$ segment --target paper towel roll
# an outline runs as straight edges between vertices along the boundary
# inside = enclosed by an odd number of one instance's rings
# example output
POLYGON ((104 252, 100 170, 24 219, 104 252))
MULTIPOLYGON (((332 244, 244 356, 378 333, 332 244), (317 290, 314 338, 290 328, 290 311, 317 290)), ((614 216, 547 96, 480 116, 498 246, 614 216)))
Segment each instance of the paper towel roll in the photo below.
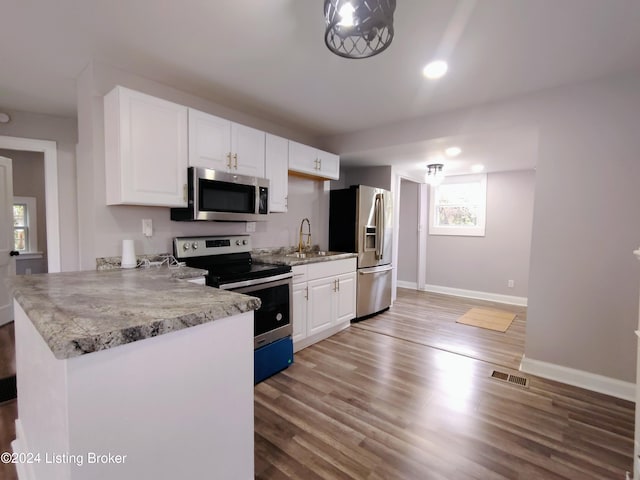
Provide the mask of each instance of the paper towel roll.
POLYGON ((122 241, 122 253, 121 268, 136 268, 137 264, 134 246, 134 241, 128 239, 122 241))

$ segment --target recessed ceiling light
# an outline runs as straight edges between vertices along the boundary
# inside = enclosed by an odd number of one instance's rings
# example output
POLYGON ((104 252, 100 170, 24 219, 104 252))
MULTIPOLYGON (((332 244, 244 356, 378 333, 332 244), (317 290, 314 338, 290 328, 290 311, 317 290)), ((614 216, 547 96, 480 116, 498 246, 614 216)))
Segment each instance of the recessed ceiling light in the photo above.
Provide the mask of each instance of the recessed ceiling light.
POLYGON ((445 154, 450 157, 455 157, 459 155, 462 151, 460 147, 454 146, 453 146, 445 149, 445 154))
POLYGON ((423 75, 429 79, 436 79, 440 78, 445 75, 448 69, 448 66, 446 62, 441 60, 437 60, 429 63, 424 67, 423 71, 423 75))
POLYGON ((0 123, 9 123, 11 119, 11 118, 8 113, 0 112, 0 123))
POLYGON ((471 169, 474 173, 478 173, 483 171, 485 167, 481 164, 476 164, 472 165, 471 169))

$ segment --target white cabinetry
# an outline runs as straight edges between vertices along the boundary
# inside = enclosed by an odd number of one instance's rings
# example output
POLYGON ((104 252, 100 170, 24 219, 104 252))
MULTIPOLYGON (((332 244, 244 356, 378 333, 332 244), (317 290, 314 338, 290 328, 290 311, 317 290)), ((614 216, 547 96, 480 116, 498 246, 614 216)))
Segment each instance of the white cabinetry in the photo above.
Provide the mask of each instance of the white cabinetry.
POLYGON ((356 293, 356 258, 314 263, 293 267, 294 279, 293 292, 293 332, 294 352, 332 335, 348 326, 351 319, 355 317, 356 293))
POLYGON ((337 180, 339 177, 339 156, 334 154, 317 149, 294 141, 289 141, 289 169, 290 171, 318 177, 337 180))
POLYGON ((186 193, 188 152, 187 147, 187 107, 118 86, 104 97, 106 204, 111 205, 122 204, 179 207, 186 207, 186 193))
POLYGON ((308 282, 308 302, 307 331, 308 335, 312 335, 327 329, 335 323, 336 317, 335 311, 336 301, 334 297, 335 290, 335 279, 331 277, 308 282))
POLYGON ((189 108, 189 166, 203 167, 262 178, 265 177, 265 132, 232 122, 222 118, 189 108))
POLYGON ((293 283, 293 296, 292 300, 293 308, 293 326, 292 339, 295 344, 304 339, 307 335, 307 307, 308 293, 307 283, 293 283))
POLYGON ((356 309, 356 272, 341 275, 336 278, 337 293, 335 297, 336 303, 336 322, 339 323, 350 320, 355 317, 356 309))
POLYGON ((288 180, 288 140, 271 134, 266 134, 265 161, 266 178, 270 179, 269 194, 269 210, 272 212, 287 212, 288 180))

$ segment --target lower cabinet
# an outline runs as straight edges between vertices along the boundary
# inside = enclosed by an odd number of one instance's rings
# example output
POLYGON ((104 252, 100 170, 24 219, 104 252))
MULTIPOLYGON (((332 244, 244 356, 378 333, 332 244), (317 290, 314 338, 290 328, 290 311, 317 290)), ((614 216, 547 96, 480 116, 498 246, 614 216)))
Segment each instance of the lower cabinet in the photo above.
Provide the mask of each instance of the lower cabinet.
POLYGON ((293 291, 293 332, 294 352, 332 335, 337 332, 349 326, 350 320, 355 317, 356 308, 356 258, 314 263, 293 267, 294 278, 293 291))

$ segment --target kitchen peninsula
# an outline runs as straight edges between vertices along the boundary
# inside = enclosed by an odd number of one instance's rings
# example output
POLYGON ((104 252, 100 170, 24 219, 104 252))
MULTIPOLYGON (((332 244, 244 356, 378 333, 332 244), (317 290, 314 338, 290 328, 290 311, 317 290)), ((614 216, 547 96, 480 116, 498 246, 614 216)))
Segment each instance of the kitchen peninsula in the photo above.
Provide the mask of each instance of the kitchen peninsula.
POLYGON ((257 298, 190 283, 187 279, 204 275, 201 269, 153 267, 145 269, 75 272, 13 277, 10 286, 14 297, 18 399, 17 439, 13 444, 14 451, 23 461, 16 465, 21 480, 218 478, 253 479, 253 311, 261 305, 257 298))

